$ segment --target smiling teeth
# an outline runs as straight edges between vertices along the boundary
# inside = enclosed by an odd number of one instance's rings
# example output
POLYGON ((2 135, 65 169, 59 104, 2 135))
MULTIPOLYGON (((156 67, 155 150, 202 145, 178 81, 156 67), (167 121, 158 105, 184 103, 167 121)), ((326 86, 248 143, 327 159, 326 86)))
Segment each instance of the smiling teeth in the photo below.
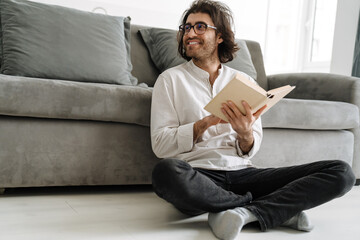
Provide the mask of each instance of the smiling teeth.
POLYGON ((199 44, 197 42, 191 42, 187 43, 190 45, 199 44))

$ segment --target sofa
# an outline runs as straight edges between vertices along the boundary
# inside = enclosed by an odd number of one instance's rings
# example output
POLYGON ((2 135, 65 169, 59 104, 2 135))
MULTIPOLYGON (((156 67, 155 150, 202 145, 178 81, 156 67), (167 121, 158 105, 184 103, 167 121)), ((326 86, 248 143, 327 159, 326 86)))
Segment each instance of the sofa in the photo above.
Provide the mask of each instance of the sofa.
MULTIPOLYGON (((0 110, 0 189, 24 187, 114 185, 151 184, 151 173, 154 166, 159 160, 152 151, 149 128, 152 88, 160 72, 183 61, 176 53, 176 31, 145 26, 131 25, 129 18, 113 19, 101 25, 101 29, 115 22, 125 28, 124 32, 107 38, 122 38, 122 48, 126 50, 128 62, 117 62, 119 57, 114 50, 101 55, 110 45, 95 44, 87 48, 88 42, 95 41, 96 37, 89 37, 83 32, 78 34, 86 37, 87 41, 78 46, 74 44, 60 46, 72 48, 69 53, 80 51, 76 56, 61 58, 56 54, 66 52, 67 48, 48 48, 66 34, 56 36, 55 40, 47 41, 43 39, 64 29, 42 33, 36 24, 27 24, 42 14, 54 14, 63 11, 80 19, 84 15, 96 20, 90 25, 109 17, 60 7, 18 0, 0 0, 1 27, 0 110), (27 25, 24 31, 14 31, 6 21, 16 21, 16 14, 11 16, 12 12, 21 12, 21 19, 26 19, 26 14, 30 12, 27 22, 18 21, 19 26, 27 25), (29 42, 29 36, 36 38, 38 34, 42 36, 33 43, 29 42), (124 72, 116 72, 120 64, 128 69, 124 72), (46 11, 34 15, 34 11, 43 7, 46 11), (72 58, 82 57, 80 62, 72 64, 72 58), (26 32, 26 44, 21 43, 21 36, 26 32), (23 54, 32 51, 38 45, 42 48, 31 54, 23 54), (39 44, 29 49, 20 49, 31 44, 39 44), (87 56, 94 48, 100 50, 91 55, 87 56), (35 35, 28 29, 35 26, 35 35), (41 61, 43 55, 48 57, 41 61)), ((241 48, 237 62, 230 63, 254 77, 259 85, 266 90, 289 84, 297 87, 288 96, 262 116, 264 135, 262 146, 252 162, 259 167, 278 167, 329 159, 340 159, 351 164, 359 184, 360 174, 360 133, 359 128, 360 82, 358 78, 325 73, 295 73, 266 75, 260 46, 256 41, 240 40, 241 48)), ((68 37, 78 37, 76 31, 85 31, 85 25, 73 32, 68 37)), ((59 24, 54 20, 50 26, 59 24)), ((99 41, 105 41, 102 35, 99 41)), ((85 23, 80 21, 75 26, 85 23)))

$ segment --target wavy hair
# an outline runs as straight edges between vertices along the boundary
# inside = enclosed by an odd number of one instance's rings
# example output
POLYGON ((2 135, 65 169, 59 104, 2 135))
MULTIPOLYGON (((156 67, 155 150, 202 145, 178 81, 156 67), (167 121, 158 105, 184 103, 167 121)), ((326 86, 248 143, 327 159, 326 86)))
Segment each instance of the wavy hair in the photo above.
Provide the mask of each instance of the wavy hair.
MULTIPOLYGON (((239 48, 235 41, 234 33, 232 29, 233 20, 232 13, 228 6, 220 2, 208 0, 197 0, 192 3, 189 9, 185 10, 182 17, 181 25, 185 24, 189 15, 195 13, 205 13, 209 15, 214 23, 216 28, 216 32, 221 34, 221 38, 223 39, 223 42, 219 44, 218 51, 219 59, 221 63, 225 63, 233 60, 236 52, 239 48)), ((192 59, 187 56, 184 45, 183 40, 184 33, 182 31, 178 31, 177 37, 178 43, 178 51, 182 57, 188 61, 192 59)))

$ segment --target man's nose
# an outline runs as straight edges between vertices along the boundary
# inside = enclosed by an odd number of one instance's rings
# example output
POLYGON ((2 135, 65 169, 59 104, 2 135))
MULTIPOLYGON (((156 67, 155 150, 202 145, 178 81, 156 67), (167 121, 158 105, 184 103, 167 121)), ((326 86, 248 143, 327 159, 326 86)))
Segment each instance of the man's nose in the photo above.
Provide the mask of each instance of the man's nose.
POLYGON ((197 34, 196 34, 193 26, 188 33, 187 32, 188 37, 197 36, 197 34))

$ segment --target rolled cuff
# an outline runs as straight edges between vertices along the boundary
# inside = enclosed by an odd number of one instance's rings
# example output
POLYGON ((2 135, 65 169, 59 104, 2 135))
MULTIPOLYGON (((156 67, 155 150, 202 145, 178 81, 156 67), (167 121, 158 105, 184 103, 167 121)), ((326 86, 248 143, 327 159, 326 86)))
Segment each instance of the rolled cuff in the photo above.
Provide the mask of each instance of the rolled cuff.
POLYGON ((235 143, 236 143, 237 154, 241 157, 245 159, 250 159, 256 154, 257 150, 258 148, 259 150, 259 143, 258 139, 254 136, 254 143, 252 148, 248 153, 244 154, 239 145, 239 140, 237 139, 235 143))
POLYGON ((193 147, 194 144, 193 139, 193 131, 194 123, 190 123, 188 124, 182 125, 178 127, 177 138, 178 145, 179 151, 180 153, 187 152, 191 151, 193 147))

